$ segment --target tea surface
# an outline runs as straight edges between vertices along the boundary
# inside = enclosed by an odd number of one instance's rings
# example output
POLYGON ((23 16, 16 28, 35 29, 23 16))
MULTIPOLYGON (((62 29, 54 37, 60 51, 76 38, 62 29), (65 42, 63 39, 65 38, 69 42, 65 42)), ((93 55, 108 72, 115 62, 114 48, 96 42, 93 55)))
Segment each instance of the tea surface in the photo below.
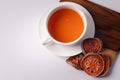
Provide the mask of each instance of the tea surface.
POLYGON ((82 33, 84 29, 84 25, 83 21, 81 17, 78 13, 73 10, 65 8, 63 9, 61 9, 53 13, 48 22, 48 28, 49 32, 53 38, 57 40, 57 41, 64 42, 64 43, 71 42, 77 39, 78 38, 79 38, 82 33))

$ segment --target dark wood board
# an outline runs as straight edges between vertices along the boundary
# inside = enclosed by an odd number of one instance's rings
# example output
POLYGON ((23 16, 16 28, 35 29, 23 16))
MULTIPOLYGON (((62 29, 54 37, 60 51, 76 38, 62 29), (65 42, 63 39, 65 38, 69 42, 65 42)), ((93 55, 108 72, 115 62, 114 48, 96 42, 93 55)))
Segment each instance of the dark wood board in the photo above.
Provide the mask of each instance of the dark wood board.
POLYGON ((93 18, 95 23, 95 32, 96 30, 95 34, 95 38, 96 37, 100 38, 103 42, 103 47, 111 49, 117 51, 118 49, 119 47, 120 49, 120 13, 116 12, 112 10, 99 5, 89 1, 85 0, 60 0, 60 2, 65 2, 63 1, 68 2, 74 2, 81 5, 87 9, 89 11, 93 18))

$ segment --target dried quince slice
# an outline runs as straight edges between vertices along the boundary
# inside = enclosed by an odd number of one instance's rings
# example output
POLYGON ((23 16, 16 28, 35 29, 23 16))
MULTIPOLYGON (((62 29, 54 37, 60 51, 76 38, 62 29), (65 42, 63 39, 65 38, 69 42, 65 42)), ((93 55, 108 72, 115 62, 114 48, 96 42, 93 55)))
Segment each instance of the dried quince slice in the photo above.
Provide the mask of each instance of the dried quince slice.
POLYGON ((101 51, 102 47, 102 43, 100 39, 98 38, 88 38, 84 40, 81 45, 84 55, 85 54, 92 52, 97 53, 101 51))
POLYGON ((75 68, 79 70, 81 70, 82 69, 80 63, 84 55, 82 54, 84 53, 80 53, 79 55, 72 56, 67 59, 66 62, 75 68))
POLYGON ((100 54, 93 53, 89 53, 85 55, 81 61, 81 64, 82 68, 88 75, 93 76, 98 76, 103 72, 104 68, 105 64, 104 66, 104 61, 103 56, 102 58, 100 54))
POLYGON ((101 76, 105 76, 108 72, 110 67, 110 62, 111 64, 110 59, 110 57, 109 56, 104 54, 100 54, 104 59, 105 63, 105 67, 101 75, 101 76))

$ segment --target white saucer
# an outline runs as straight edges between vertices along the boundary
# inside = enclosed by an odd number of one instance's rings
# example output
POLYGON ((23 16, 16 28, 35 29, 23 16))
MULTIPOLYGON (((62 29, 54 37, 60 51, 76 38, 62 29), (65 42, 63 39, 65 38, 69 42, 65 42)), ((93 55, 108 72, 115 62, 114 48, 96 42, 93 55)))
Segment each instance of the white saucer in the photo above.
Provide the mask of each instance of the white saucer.
MULTIPOLYGON (((82 52, 81 47, 81 41, 80 43, 73 45, 69 45, 71 46, 66 45, 66 46, 54 43, 55 44, 48 45, 44 47, 51 52, 53 54, 57 55, 58 56, 62 56, 66 57, 76 55, 82 52)), ((59 3, 55 5, 62 4, 67 4, 71 6, 75 6, 79 8, 81 10, 82 10, 89 19, 90 20, 88 20, 90 24, 91 22, 91 24, 88 29, 88 33, 90 34, 85 35, 84 39, 87 38, 93 38, 95 33, 95 29, 94 25, 95 27, 94 22, 89 12, 83 7, 77 4, 70 2, 61 2, 63 3, 59 3)), ((47 38, 45 37, 49 35, 47 33, 44 24, 45 26, 45 20, 47 13, 47 11, 45 14, 41 16, 39 27, 39 36, 41 41, 43 40, 41 39, 47 38)))

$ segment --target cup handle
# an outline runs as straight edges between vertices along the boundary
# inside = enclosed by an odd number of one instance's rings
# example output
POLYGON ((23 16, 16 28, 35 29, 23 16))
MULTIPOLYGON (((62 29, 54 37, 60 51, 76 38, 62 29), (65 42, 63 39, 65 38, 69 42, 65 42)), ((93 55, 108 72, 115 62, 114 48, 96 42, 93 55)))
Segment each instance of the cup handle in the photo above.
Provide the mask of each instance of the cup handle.
POLYGON ((54 42, 49 38, 44 39, 42 40, 42 44, 45 46, 52 44, 54 42))

